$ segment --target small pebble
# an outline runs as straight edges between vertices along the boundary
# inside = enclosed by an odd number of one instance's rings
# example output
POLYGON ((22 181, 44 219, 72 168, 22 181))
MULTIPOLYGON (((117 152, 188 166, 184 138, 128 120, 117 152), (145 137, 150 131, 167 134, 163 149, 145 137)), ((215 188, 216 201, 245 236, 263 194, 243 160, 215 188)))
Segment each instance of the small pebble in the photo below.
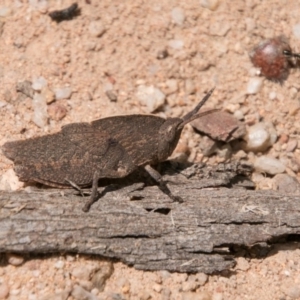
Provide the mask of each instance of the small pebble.
POLYGON ((80 300, 99 300, 99 298, 95 295, 94 294, 87 291, 85 289, 78 285, 75 285, 72 290, 71 295, 75 298, 73 299, 80 300))
POLYGON ((233 115, 235 115, 233 116, 239 120, 243 120, 244 119, 244 115, 242 111, 240 110, 236 110, 233 115))
POLYGON ((165 104, 165 94, 161 92, 161 90, 152 86, 139 85, 137 90, 136 97, 138 98, 142 105, 146 106, 149 113, 153 112, 165 104))
POLYGON ((279 138, 278 141, 281 145, 287 143, 289 140, 289 135, 288 135, 284 133, 282 133, 279 138))
POLYGON ((219 0, 201 0, 200 2, 201 6, 208 9, 213 11, 216 10, 219 4, 219 0))
POLYGON ((183 292, 195 291, 200 285, 196 280, 193 279, 195 278, 189 278, 188 281, 183 282, 182 284, 182 288, 181 288, 183 292))
MULTIPOLYGON (((212 138, 220 141, 229 142, 235 139, 241 138, 246 134, 246 130, 245 125, 230 114, 226 112, 222 111, 217 111, 203 116, 191 122, 192 127, 199 131, 204 133, 212 138)), ((205 110, 201 111, 204 112, 205 110)))
POLYGON ((88 29, 90 33, 93 37, 100 37, 104 34, 106 30, 102 22, 100 21, 92 21, 89 25, 88 29))
POLYGON ((207 136, 203 136, 201 139, 199 146, 204 156, 210 156, 216 152, 218 148, 218 143, 209 137, 207 136))
POLYGON ((243 257, 239 257, 235 259, 237 263, 237 265, 235 267, 236 270, 247 271, 250 267, 249 262, 243 257))
POLYGON ((171 13, 172 19, 174 23, 180 26, 183 25, 185 19, 185 15, 183 9, 182 9, 179 7, 175 7, 172 11, 171 13))
POLYGON ((47 87, 46 87, 42 89, 41 94, 45 97, 47 105, 48 104, 49 104, 53 102, 54 100, 55 102, 55 96, 54 92, 47 87))
POLYGON ((286 149, 286 152, 294 152, 298 146, 298 141, 293 139, 292 139, 288 141, 286 149))
POLYGON ((54 267, 58 269, 62 269, 65 265, 65 262, 62 260, 58 260, 54 265, 54 267))
POLYGON ((193 276, 195 276, 195 280, 198 282, 200 286, 202 286, 206 283, 208 279, 208 275, 207 275, 204 273, 197 273, 197 274, 193 276))
POLYGON ((0 190, 7 191, 14 191, 18 190, 24 186, 24 182, 22 182, 20 181, 18 176, 15 173, 13 169, 8 169, 0 178, 0 190))
POLYGON ((72 89, 69 87, 66 87, 62 88, 58 88, 54 90, 56 100, 67 99, 69 99, 71 97, 72 93, 72 89))
POLYGON ((263 82, 262 78, 254 77, 255 78, 250 78, 247 85, 247 94, 256 94, 261 90, 263 83, 263 82))
POLYGON ((247 143, 246 146, 246 151, 262 152, 264 151, 271 146, 270 134, 267 129, 265 124, 263 123, 258 123, 248 128, 247 135, 246 133, 245 139, 247 143))
POLYGON ((54 120, 57 121, 61 120, 65 117, 67 113, 67 109, 66 108, 63 104, 57 102, 53 102, 55 103, 50 104, 47 109, 49 117, 54 120))
POLYGON ((35 93, 33 98, 32 103, 34 111, 32 118, 32 120, 38 127, 42 128, 46 126, 48 122, 48 117, 46 100, 44 96, 41 94, 35 93))
POLYGON ((9 254, 7 255, 8 263, 15 266, 19 266, 19 265, 23 264, 24 260, 24 258, 20 256, 13 254, 9 254))
MULTIPOLYGON (((231 24, 227 21, 217 21, 219 22, 214 22, 210 23, 209 30, 210 34, 214 36, 218 36, 222 37, 227 35, 226 34, 230 31, 231 27, 231 24)), ((224 44, 218 44, 217 42, 217 49, 223 54, 227 52, 227 46, 224 44)))
POLYGON ((161 293, 162 289, 162 285, 160 284, 155 283, 152 287, 155 292, 160 293, 161 293))
POLYGON ((96 287, 100 292, 104 290, 106 280, 113 274, 114 270, 113 264, 110 262, 105 262, 107 263, 103 263, 103 264, 97 272, 93 275, 92 280, 94 287, 96 287))
POLYGON ((166 94, 169 95, 174 93, 178 91, 178 83, 176 79, 170 79, 166 81, 166 94))
POLYGON ((219 157, 223 159, 224 159, 224 161, 228 159, 232 156, 232 149, 230 145, 231 144, 226 144, 218 148, 217 149, 216 151, 219 157))
POLYGON ((291 176, 287 174, 277 174, 273 179, 273 189, 281 192, 287 194, 299 193, 300 189, 300 184, 296 178, 291 176))
POLYGON ((40 76, 42 77, 35 78, 33 79, 32 84, 32 88, 36 91, 40 91, 47 86, 47 81, 44 77, 40 76))
POLYGON ((20 92, 26 95, 27 97, 32 98, 33 98, 34 94, 34 89, 32 87, 32 83, 30 81, 26 80, 25 81, 19 82, 17 84, 16 88, 17 92, 20 92))
POLYGON ((167 49, 160 49, 162 50, 158 50, 156 56, 156 58, 160 60, 164 59, 168 57, 168 53, 167 49))
POLYGON ((6 299, 9 295, 9 286, 5 283, 1 283, 0 286, 0 299, 6 299))
POLYGON ((184 42, 181 40, 177 40, 173 39, 175 40, 170 40, 168 43, 169 47, 170 47, 176 50, 181 50, 183 47, 184 46, 184 42))
POLYGON ((3 7, 0 8, 0 17, 6 17, 10 15, 11 13, 11 9, 8 7, 3 6, 3 7))
POLYGON ((300 39, 300 23, 299 23, 293 26, 293 32, 294 36, 298 39, 300 39))
POLYGON ((79 267, 80 266, 76 267, 71 271, 72 276, 73 276, 81 280, 88 280, 90 279, 91 271, 88 267, 85 266, 79 267))
POLYGON ((114 102, 118 101, 116 100, 118 99, 116 94, 111 90, 107 90, 105 93, 107 97, 108 97, 110 101, 114 102))
POLYGON ((275 174, 283 173, 285 170, 285 165, 280 161, 279 160, 272 157, 266 156, 265 155, 263 156, 257 157, 254 162, 254 168, 255 170, 260 172, 265 173, 272 175, 277 175, 275 174))
POLYGON ((269 99, 271 100, 275 100, 277 97, 277 93, 273 91, 269 93, 269 99))
POLYGON ((255 19, 251 18, 245 18, 246 29, 248 32, 252 32, 256 27, 256 23, 255 19))

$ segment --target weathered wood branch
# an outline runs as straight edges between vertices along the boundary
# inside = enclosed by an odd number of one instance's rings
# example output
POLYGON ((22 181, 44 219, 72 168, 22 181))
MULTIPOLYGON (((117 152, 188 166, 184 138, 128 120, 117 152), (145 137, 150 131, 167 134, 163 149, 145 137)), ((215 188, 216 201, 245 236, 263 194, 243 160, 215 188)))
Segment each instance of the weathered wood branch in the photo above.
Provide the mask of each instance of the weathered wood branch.
POLYGON ((82 212, 83 199, 70 190, 41 189, 30 192, 0 192, 0 252, 33 252, 38 253, 71 252, 100 255, 104 257, 116 258, 139 269, 148 270, 166 270, 182 272, 203 272, 210 273, 230 268, 235 264, 234 257, 230 252, 223 249, 234 245, 242 245, 249 246, 281 236, 300 233, 300 198, 296 195, 285 195, 272 191, 253 191, 241 189, 230 189, 220 186, 220 181, 199 180, 194 178, 177 185, 169 185, 173 192, 184 199, 184 203, 174 203, 155 186, 142 188, 143 184, 136 184, 106 193, 87 213, 82 212), (202 187, 215 185, 220 187, 202 187))

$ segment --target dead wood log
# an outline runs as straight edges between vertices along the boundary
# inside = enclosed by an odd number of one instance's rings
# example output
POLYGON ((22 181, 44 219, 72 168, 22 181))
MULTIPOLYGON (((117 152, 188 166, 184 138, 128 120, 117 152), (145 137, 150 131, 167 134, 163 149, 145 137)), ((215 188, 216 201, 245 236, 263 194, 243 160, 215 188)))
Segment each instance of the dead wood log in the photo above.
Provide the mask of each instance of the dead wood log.
POLYGON ((103 257, 118 259, 138 269, 149 270, 165 270, 181 272, 200 272, 211 273, 230 268, 236 263, 230 250, 232 246, 239 245, 250 246, 258 243, 270 241, 276 237, 300 233, 300 199, 298 195, 284 195, 274 191, 257 191, 222 187, 228 178, 224 180, 192 177, 177 185, 169 185, 173 192, 184 199, 184 203, 173 202, 154 185, 143 188, 143 184, 136 183, 107 193, 86 213, 82 212, 83 200, 71 190, 42 189, 38 190, 0 193, 0 252, 17 252, 52 253, 67 252, 99 255, 103 257))

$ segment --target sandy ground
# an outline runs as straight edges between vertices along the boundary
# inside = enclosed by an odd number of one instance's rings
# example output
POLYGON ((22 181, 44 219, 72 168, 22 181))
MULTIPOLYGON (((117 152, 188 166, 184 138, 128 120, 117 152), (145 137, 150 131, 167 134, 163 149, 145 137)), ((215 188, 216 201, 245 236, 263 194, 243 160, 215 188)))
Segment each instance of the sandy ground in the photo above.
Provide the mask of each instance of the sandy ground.
MULTIPOLYGON (((70 0, 46 1, 0 0, 0 145, 7 141, 31 137, 58 131, 62 125, 74 122, 89 121, 111 115, 133 113, 153 113, 163 116, 180 116, 189 111, 213 86, 217 88, 206 107, 224 109, 240 118, 249 126, 262 122, 271 126, 275 139, 263 153, 279 160, 285 165, 285 173, 298 179, 300 174, 300 147, 298 143, 300 125, 298 121, 300 105, 298 92, 300 88, 300 71, 294 68, 285 82, 281 84, 259 77, 257 71, 250 62, 248 54, 252 47, 263 39, 285 34, 295 52, 300 51, 299 17, 300 3, 296 0, 285 1, 233 0, 145 1, 141 0, 115 1, 103 0, 77 1, 82 13, 73 20, 56 23, 46 14, 52 10, 65 8, 72 4, 70 0), (43 104, 16 91, 16 84, 27 80, 35 83, 36 97, 42 94, 43 104), (165 95, 163 101, 155 99, 151 107, 139 97, 139 91, 145 91, 145 86, 154 86, 165 95), (249 85, 254 80, 259 86, 253 93, 249 93, 249 85)), ((65 255, 44 258, 24 259, 15 256, 3 257, 0 269, 0 298, 17 299, 209 299, 215 300, 230 299, 300 299, 300 274, 298 263, 300 252, 297 244, 278 245, 265 259, 239 258, 236 269, 209 277, 204 274, 172 274, 164 271, 156 272, 140 272, 119 263, 112 264, 87 257, 65 255), (95 270, 102 270, 109 277, 105 283, 95 282, 95 270)), ((190 161, 202 161, 213 164, 225 159, 219 154, 206 158, 198 146, 200 139, 188 125, 184 131, 176 153, 184 152, 190 161)), ((241 149, 228 153, 229 158, 244 158, 252 162, 261 154, 241 149)), ((272 188, 272 178, 256 174, 256 178, 259 188, 272 188)), ((12 163, 1 154, 0 159, 0 177, 12 168, 12 163)))

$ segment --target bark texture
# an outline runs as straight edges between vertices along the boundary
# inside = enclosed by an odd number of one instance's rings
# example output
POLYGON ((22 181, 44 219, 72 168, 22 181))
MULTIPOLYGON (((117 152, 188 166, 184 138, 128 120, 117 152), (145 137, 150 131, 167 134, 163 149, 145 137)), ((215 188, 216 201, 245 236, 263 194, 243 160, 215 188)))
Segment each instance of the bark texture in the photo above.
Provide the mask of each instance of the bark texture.
POLYGON ((233 187, 233 183, 247 183, 247 180, 237 180, 236 172, 219 172, 217 176, 210 171, 204 174, 202 169, 193 167, 179 175, 165 176, 165 178, 176 179, 177 184, 168 184, 174 194, 184 198, 184 203, 173 202, 155 186, 145 186, 142 182, 116 188, 115 186, 94 204, 88 213, 81 212, 84 202, 82 197, 77 195, 71 190, 49 189, 35 189, 30 192, 0 192, 0 252, 27 252, 42 253, 73 252, 85 254, 94 254, 109 258, 116 258, 138 269, 149 270, 165 270, 181 272, 200 272, 211 273, 233 267, 235 262, 232 250, 235 246, 251 246, 291 234, 300 234, 300 199, 298 195, 284 195, 274 191, 256 191, 233 187))

